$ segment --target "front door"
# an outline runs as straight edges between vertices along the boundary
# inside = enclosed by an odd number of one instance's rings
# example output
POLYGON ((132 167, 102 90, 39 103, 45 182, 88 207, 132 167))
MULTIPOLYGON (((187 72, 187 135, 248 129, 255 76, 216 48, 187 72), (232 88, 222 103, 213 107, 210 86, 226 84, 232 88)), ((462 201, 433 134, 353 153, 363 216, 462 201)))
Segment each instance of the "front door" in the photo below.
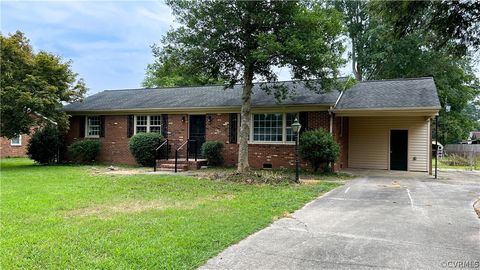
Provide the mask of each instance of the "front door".
POLYGON ((390 170, 401 170, 406 171, 408 167, 408 130, 390 130, 390 170))
POLYGON ((189 156, 194 157, 196 152, 199 157, 201 154, 201 149, 200 151, 202 145, 205 141, 206 121, 206 115, 190 115, 189 118, 189 156))

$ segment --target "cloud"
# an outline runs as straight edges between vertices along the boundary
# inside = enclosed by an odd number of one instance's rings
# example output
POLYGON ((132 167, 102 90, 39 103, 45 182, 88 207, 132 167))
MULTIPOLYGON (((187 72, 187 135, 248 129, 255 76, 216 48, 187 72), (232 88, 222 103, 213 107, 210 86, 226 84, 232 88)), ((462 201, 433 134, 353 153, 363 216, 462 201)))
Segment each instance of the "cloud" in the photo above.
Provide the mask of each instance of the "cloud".
POLYGON ((174 23, 169 7, 157 1, 11 1, 1 1, 0 6, 2 11, 1 24, 1 30, 3 34, 12 33, 19 30, 25 33, 36 51, 43 50, 60 55, 65 59, 73 59, 73 68, 86 82, 91 94, 105 89, 132 88, 140 87, 144 77, 146 65, 153 61, 150 45, 158 41, 174 23))

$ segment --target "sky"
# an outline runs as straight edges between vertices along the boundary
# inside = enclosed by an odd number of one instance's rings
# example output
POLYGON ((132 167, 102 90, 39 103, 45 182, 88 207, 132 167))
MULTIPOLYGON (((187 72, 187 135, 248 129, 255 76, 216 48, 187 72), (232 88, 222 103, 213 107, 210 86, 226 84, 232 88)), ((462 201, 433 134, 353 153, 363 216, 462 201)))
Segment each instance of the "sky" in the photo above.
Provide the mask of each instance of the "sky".
POLYGON ((107 89, 137 88, 141 86, 147 64, 153 62, 153 58, 150 46, 154 43, 158 42, 174 23, 170 9, 160 1, 117 1, 113 2, 101 1, 2 1, 0 2, 1 14, 1 31, 4 35, 19 30, 25 33, 35 50, 44 50, 61 56, 66 60, 72 60, 73 70, 83 78, 90 89, 88 95, 107 89))
MULTIPOLYGON (((170 9, 161 0, 139 1, 128 1, 124 0, 110 1, 92 0, 70 1, 24 1, 0 0, 0 30, 2 34, 13 33, 17 30, 23 31, 36 51, 42 50, 59 55, 65 60, 72 60, 72 69, 84 79, 89 89, 88 96, 103 90, 113 89, 139 88, 145 76, 145 70, 148 64, 154 62, 150 46, 155 43, 159 43, 162 36, 170 29, 176 25, 170 9)), ((285 80, 290 79, 288 70, 279 70, 279 80, 285 80)), ((342 75, 351 75, 351 68, 348 64, 340 70, 342 75)))

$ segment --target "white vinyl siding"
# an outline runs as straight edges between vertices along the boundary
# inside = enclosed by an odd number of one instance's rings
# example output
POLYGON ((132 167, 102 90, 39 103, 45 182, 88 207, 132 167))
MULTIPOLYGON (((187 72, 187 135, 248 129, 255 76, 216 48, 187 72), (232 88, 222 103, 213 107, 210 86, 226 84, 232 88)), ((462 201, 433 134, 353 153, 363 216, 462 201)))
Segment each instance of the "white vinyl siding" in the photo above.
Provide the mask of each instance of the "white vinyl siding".
POLYGON ((390 167, 390 130, 408 130, 408 171, 418 171, 427 172, 429 159, 429 120, 425 117, 350 117, 349 124, 349 156, 348 168, 377 169, 384 169, 388 170, 390 167))

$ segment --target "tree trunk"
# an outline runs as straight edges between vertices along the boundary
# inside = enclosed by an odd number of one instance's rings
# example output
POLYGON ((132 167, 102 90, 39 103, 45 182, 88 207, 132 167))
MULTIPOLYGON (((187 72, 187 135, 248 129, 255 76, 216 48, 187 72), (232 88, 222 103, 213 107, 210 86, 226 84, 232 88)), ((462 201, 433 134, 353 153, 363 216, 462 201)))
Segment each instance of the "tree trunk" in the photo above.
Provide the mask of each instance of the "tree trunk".
POLYGON ((362 75, 361 70, 358 63, 357 58, 357 51, 355 38, 351 38, 352 42, 352 70, 354 74, 357 81, 362 81, 362 75))
POLYGON ((253 85, 253 72, 246 69, 244 79, 244 85, 242 95, 241 120, 240 132, 239 137, 239 146, 238 159, 237 172, 242 173, 249 171, 248 152, 248 139, 250 131, 251 113, 251 97, 253 85))

